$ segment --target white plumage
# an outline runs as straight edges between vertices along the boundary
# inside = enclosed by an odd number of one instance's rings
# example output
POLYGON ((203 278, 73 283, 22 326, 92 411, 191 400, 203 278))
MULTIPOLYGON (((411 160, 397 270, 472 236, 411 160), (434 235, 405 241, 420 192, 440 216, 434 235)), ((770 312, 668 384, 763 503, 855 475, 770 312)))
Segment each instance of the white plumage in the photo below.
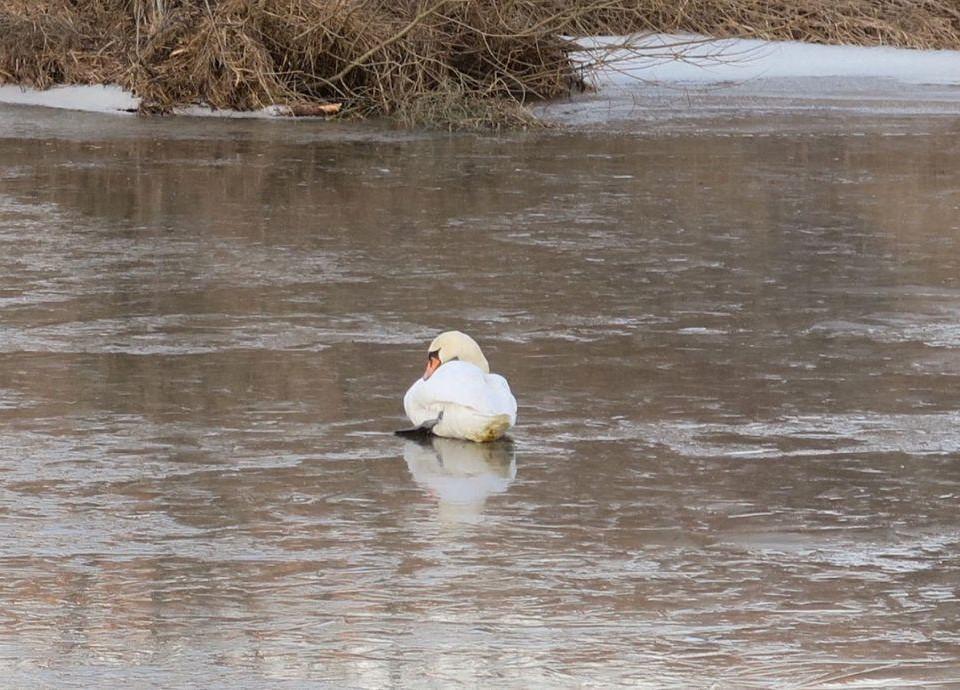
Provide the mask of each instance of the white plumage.
POLYGON ((473 340, 464 334, 454 331, 441 334, 430 346, 427 370, 423 378, 417 380, 404 395, 404 407, 407 415, 416 427, 427 426, 437 436, 483 442, 496 440, 516 423, 517 403, 506 380, 502 376, 490 373, 486 360, 473 340))

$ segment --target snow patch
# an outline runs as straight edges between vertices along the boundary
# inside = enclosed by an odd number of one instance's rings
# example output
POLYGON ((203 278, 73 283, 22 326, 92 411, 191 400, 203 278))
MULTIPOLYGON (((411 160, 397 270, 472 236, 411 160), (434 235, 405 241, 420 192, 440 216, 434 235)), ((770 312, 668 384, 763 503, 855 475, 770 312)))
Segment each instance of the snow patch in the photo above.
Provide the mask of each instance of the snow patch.
MULTIPOLYGON (((0 85, 0 103, 35 106, 89 112, 123 114, 136 113, 140 104, 140 98, 116 85, 82 85, 56 86, 43 90, 17 85, 0 85)), ((288 108, 281 106, 270 106, 254 111, 219 110, 205 105, 192 105, 173 109, 175 115, 197 117, 240 118, 244 119, 259 118, 277 118, 292 119, 288 108)))
POLYGON ((45 90, 41 90, 17 85, 0 85, 0 103, 40 106, 46 107, 93 112, 108 112, 115 113, 136 111, 140 102, 139 98, 115 85, 85 85, 55 86, 45 90))
POLYGON ((825 45, 796 42, 778 42, 750 39, 711 39, 703 36, 676 34, 652 34, 643 36, 602 36, 575 39, 580 48, 579 59, 584 65, 598 60, 601 64, 593 72, 599 86, 622 86, 638 81, 712 83, 767 78, 849 77, 887 78, 914 84, 960 84, 960 51, 825 45))

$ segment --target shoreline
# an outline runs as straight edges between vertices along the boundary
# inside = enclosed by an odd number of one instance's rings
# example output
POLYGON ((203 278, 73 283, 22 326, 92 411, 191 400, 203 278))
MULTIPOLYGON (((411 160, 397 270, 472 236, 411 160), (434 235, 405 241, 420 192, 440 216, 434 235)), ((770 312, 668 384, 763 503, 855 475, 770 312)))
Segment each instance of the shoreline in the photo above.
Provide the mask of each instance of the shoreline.
MULTIPOLYGON (((687 98, 721 94, 735 96, 755 92, 777 95, 777 84, 793 83, 793 101, 893 98, 902 87, 950 89, 960 85, 960 52, 764 41, 753 39, 719 39, 685 35, 655 34, 640 37, 608 36, 577 39, 588 55, 605 50, 603 61, 589 59, 585 78, 595 89, 580 96, 554 99, 530 106, 531 113, 540 120, 564 122, 549 114, 566 106, 622 98, 669 102, 671 92, 687 98), (678 58, 670 47, 686 41, 697 48, 678 58)), ((0 86, 0 104, 33 106, 128 116, 139 111, 143 100, 117 85, 56 85, 44 90, 10 84, 0 86)), ((295 114, 281 106, 269 106, 251 111, 216 109, 202 103, 175 107, 170 114, 179 117, 286 120, 328 120, 330 115, 312 112, 295 114)))
POLYGON ((615 44, 585 52, 570 36, 634 36, 626 50, 641 60, 665 51, 688 63, 703 45, 689 35, 714 36, 720 41, 803 41, 802 45, 896 46, 919 50, 960 49, 960 18, 952 0, 931 0, 907 6, 898 0, 851 0, 840 7, 817 0, 803 0, 780 7, 749 0, 701 0, 676 4, 661 0, 580 0, 536 3, 432 0, 414 3, 330 3, 323 1, 177 0, 130 4, 121 0, 92 3, 61 3, 50 0, 3 0, 0 4, 0 82, 44 89, 53 85, 114 84, 137 96, 139 112, 164 115, 201 104, 217 112, 254 112, 283 107, 296 114, 338 110, 337 117, 355 119, 385 117, 404 125, 454 129, 515 128, 540 125, 528 106, 565 97, 587 88, 583 72, 619 61, 615 44), (682 37, 671 45, 650 47, 642 35, 682 37))

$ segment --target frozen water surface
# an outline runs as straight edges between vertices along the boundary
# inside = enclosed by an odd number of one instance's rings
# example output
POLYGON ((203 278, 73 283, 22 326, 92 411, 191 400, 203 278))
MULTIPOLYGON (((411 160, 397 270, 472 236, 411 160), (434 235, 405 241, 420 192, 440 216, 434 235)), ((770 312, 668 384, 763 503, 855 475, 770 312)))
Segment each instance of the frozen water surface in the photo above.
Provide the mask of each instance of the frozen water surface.
POLYGON ((0 107, 0 667, 9 684, 20 687, 788 687, 792 688, 949 687, 960 683, 960 187, 957 100, 946 86, 823 90, 810 99, 783 80, 694 93, 662 88, 584 96, 554 107, 574 128, 498 137, 409 134, 336 124, 144 119, 0 107), (513 445, 415 444, 393 437, 405 388, 421 371, 426 344, 437 330, 456 327, 473 333, 521 401, 513 445))

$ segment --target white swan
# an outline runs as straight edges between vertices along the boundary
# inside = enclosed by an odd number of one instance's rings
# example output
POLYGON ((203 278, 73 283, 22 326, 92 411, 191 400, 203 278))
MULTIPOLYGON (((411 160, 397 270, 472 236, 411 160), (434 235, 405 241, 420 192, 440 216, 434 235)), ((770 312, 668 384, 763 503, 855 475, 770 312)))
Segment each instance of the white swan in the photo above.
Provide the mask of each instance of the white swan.
POLYGON ((438 436, 483 442, 499 439, 516 421, 517 403, 506 380, 501 376, 489 373, 489 366, 477 343, 470 337, 458 331, 448 331, 435 338, 428 350, 428 361, 423 377, 415 382, 406 393, 403 401, 406 414, 419 430, 429 431, 438 436))

